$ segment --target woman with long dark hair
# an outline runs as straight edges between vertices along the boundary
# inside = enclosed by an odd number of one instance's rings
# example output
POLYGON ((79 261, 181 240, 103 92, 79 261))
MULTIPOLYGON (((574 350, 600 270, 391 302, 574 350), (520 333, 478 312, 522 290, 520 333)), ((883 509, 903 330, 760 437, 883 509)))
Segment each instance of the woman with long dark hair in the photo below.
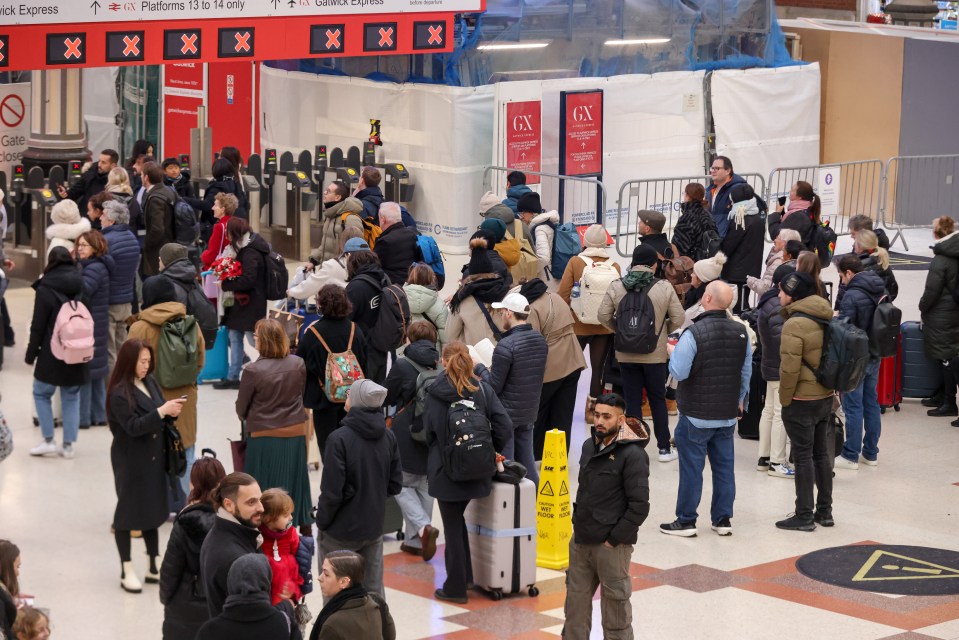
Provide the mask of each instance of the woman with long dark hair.
POLYGON ((798 181, 791 188, 787 205, 778 204, 776 213, 770 216, 769 227, 769 233, 771 238, 775 239, 781 228, 787 228, 794 229, 799 232, 803 243, 808 250, 815 251, 815 228, 820 225, 821 201, 810 183, 803 181, 798 181))
POLYGON ((190 475, 190 492, 187 505, 178 515, 173 527, 160 570, 160 599, 164 607, 163 640, 192 640, 203 623, 210 618, 206 598, 200 585, 199 560, 201 547, 217 516, 212 493, 226 474, 222 464, 214 457, 204 456, 195 462, 190 475))
POLYGON ((20 549, 13 543, 7 540, 0 540, 0 636, 13 639, 12 628, 17 617, 17 599, 20 593, 19 586, 19 570, 21 562, 20 549))
POLYGON ((469 543, 464 517, 465 511, 471 499, 487 497, 492 490, 492 477, 465 482, 454 480, 444 462, 444 451, 449 444, 448 425, 448 414, 452 405, 462 402, 472 402, 490 421, 494 449, 500 452, 512 435, 513 425, 500 400, 488 385, 473 374, 474 363, 465 344, 456 340, 445 347, 442 354, 443 373, 437 376, 427 396, 423 416, 423 425, 429 449, 427 468, 429 494, 437 499, 446 537, 445 560, 447 578, 442 588, 436 590, 434 596, 438 599, 462 604, 467 602, 467 584, 472 582, 469 543))
POLYGON ((106 379, 109 373, 108 345, 111 284, 111 278, 116 266, 113 256, 108 254, 108 242, 102 233, 94 230, 82 234, 76 241, 76 252, 83 280, 82 302, 86 305, 94 320, 95 348, 93 358, 88 362, 90 380, 81 387, 80 400, 80 429, 92 426, 106 426, 106 379))
POLYGON ((141 593, 142 586, 135 573, 131 559, 131 530, 141 530, 149 558, 149 568, 146 574, 146 583, 158 583, 160 577, 156 562, 158 554, 158 527, 166 521, 169 512, 164 447, 164 421, 175 419, 181 412, 185 398, 165 401, 159 385, 153 377, 154 353, 148 342, 130 338, 120 348, 107 391, 107 410, 110 428, 114 438, 111 447, 111 458, 118 501, 114 516, 115 538, 122 566, 121 585, 126 592, 141 593))
POLYGON ((680 206, 681 215, 673 229, 672 242, 675 246, 680 256, 686 256, 692 258, 694 262, 711 257, 708 247, 707 232, 713 232, 717 247, 719 239, 718 232, 705 195, 705 187, 699 183, 688 183, 684 189, 683 201, 680 206))

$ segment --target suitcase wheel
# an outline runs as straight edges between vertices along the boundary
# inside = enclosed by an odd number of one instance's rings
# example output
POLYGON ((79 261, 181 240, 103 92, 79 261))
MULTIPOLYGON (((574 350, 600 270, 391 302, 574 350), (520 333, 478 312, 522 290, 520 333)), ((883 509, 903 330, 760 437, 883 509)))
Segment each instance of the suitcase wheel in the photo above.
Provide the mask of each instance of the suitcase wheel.
POLYGON ((539 589, 535 586, 530 586, 528 590, 528 593, 530 597, 537 597, 539 594, 539 589))
POLYGON ((405 538, 405 534, 402 530, 398 530, 396 533, 396 539, 399 541, 403 541, 405 538))
POLYGON ((897 412, 901 411, 899 410, 901 409, 899 404, 895 404, 897 405, 894 405, 894 410, 897 412))
POLYGON ((884 415, 886 412, 886 407, 880 407, 880 411, 881 415, 884 415))
POLYGON ((494 589, 489 592, 490 598, 494 601, 500 601, 503 597, 503 593, 501 589, 494 589))

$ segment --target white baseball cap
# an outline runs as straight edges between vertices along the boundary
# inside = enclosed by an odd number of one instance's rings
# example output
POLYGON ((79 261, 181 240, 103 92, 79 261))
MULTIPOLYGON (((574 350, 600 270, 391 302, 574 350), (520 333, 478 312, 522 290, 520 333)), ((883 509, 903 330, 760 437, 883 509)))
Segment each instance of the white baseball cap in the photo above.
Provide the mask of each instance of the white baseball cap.
POLYGON ((495 302, 491 304, 491 308, 500 309, 504 308, 515 313, 529 313, 529 303, 526 297, 518 293, 508 293, 501 302, 495 302))

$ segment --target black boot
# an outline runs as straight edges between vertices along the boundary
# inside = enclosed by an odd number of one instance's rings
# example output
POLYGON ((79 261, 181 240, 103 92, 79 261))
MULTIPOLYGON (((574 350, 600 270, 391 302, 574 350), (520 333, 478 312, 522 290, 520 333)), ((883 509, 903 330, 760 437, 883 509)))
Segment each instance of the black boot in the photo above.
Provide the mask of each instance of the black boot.
POLYGON ((945 402, 936 408, 927 411, 927 416, 934 417, 952 417, 959 416, 959 409, 954 400, 951 403, 945 402))
POLYGON ((923 398, 921 401, 922 406, 933 408, 937 408, 942 404, 944 399, 942 393, 937 393, 932 396, 927 398, 923 398))

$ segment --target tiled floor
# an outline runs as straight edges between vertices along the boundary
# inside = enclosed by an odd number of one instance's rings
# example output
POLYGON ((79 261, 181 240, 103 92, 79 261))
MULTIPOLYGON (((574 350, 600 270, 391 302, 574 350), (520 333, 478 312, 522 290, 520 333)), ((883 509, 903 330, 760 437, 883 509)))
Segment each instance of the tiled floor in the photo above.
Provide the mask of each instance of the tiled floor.
MULTIPOLYGON (((651 514, 639 533, 632 562, 634 626, 638 638, 766 638, 787 635, 806 638, 890 639, 959 638, 959 597, 893 597, 835 587, 808 579, 795 571, 795 558, 812 550, 869 541, 959 549, 959 430, 949 426, 950 419, 928 419, 916 400, 907 400, 899 412, 884 415, 880 467, 838 472, 835 485, 835 527, 806 534, 775 530, 773 522, 792 510, 793 484, 754 471, 757 443, 736 439, 737 497, 733 536, 722 539, 701 524, 698 538, 682 539, 660 535, 657 524, 672 520, 678 479, 678 465, 651 462, 651 514)), ((105 428, 82 432, 75 460, 31 459, 26 453, 40 435, 31 425, 30 369, 22 364, 33 291, 20 287, 7 293, 17 332, 17 346, 7 350, 0 382, 2 408, 15 432, 17 451, 0 466, 0 537, 14 540, 23 552, 22 587, 52 612, 55 639, 159 638, 162 612, 154 587, 148 585, 142 595, 126 595, 118 586, 119 565, 109 528, 116 499, 108 456, 111 435, 105 428)), ((539 597, 519 595, 496 602, 476 593, 465 607, 438 603, 431 594, 445 577, 441 551, 430 564, 400 553, 397 541, 386 543, 386 594, 402 640, 425 638, 457 640, 557 638, 563 624, 564 574, 540 568, 538 575, 539 597)), ((228 441, 239 430, 233 409, 234 393, 203 387, 200 393, 200 447, 212 447, 227 457, 228 441)), ((926 273, 901 271, 898 275, 905 319, 918 319, 916 308, 926 273)), ((913 252, 926 245, 925 231, 909 235, 913 252)), ((581 418, 574 428, 573 451, 577 451, 584 435, 581 418)), ((135 561, 142 570, 145 564, 141 543, 134 541, 135 561)), ((318 593, 308 598, 314 614, 322 608, 318 593)), ((702 512, 707 511, 711 484, 707 474, 702 512)), ((597 601, 593 638, 602 638, 597 601)), ((578 455, 571 459, 572 485, 575 489, 578 455)), ((161 544, 165 544, 170 525, 161 528, 161 544)), ((315 498, 320 474, 312 472, 315 498)))

